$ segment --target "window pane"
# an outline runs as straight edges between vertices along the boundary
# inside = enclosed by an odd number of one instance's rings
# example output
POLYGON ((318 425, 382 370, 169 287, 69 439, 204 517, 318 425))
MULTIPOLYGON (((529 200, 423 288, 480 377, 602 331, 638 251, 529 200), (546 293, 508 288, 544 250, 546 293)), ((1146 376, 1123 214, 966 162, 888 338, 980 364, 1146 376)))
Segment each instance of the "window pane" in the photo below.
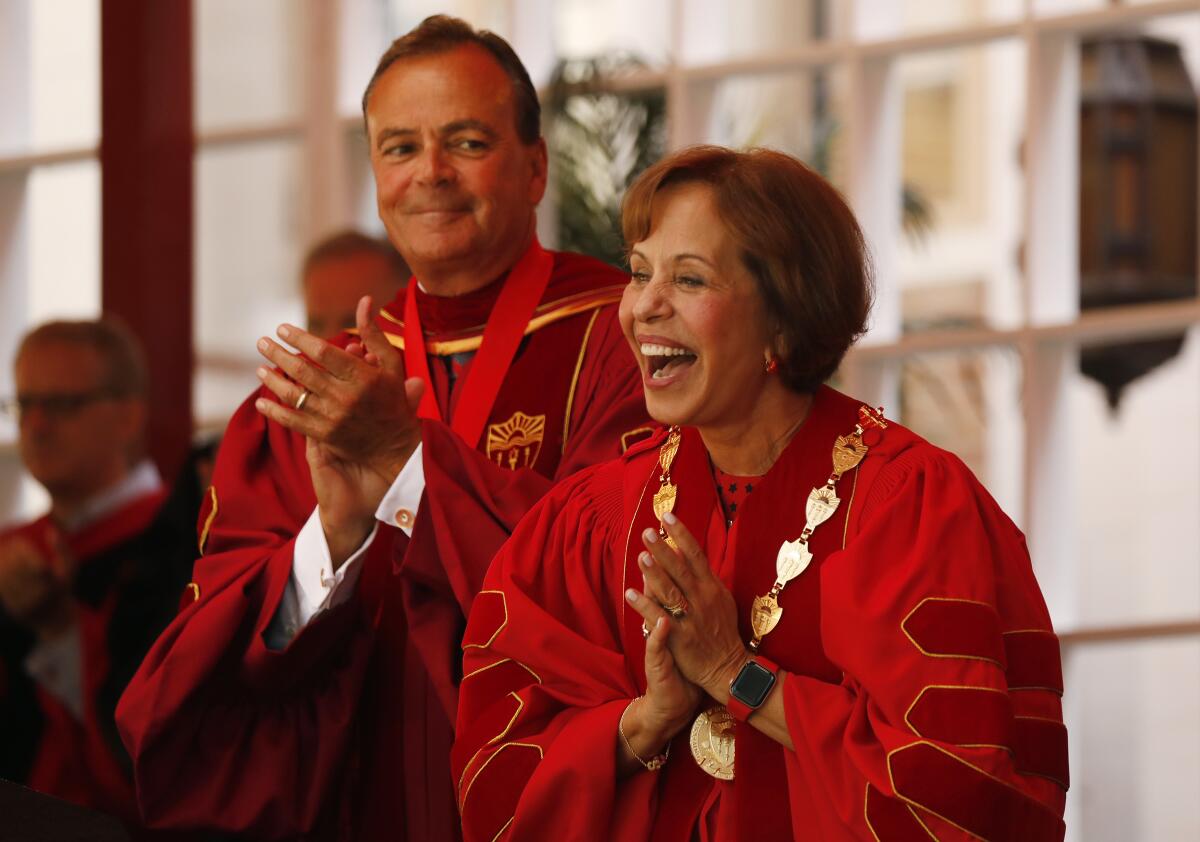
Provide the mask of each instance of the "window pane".
POLYGON ((1193 840, 1200 836, 1200 706, 1200 640, 1192 637, 1148 642, 1078 645, 1064 649, 1065 687, 1064 707, 1071 749, 1071 789, 1068 795, 1067 842, 1129 842, 1133 840, 1193 840))
POLYGON ((694 115, 701 132, 698 141, 740 148, 765 146, 792 154, 816 169, 838 186, 844 188, 844 162, 840 112, 844 101, 845 73, 840 70, 820 68, 814 71, 729 77, 716 83, 699 83, 693 87, 691 104, 698 109, 709 103, 708 111, 694 115))
POLYGON ((684 0, 682 20, 682 61, 688 64, 714 63, 742 57, 793 51, 807 41, 829 37, 831 29, 836 23, 836 9, 830 10, 828 3, 804 0, 684 0))
POLYGON ((903 108, 902 173, 902 231, 898 253, 898 278, 904 303, 902 322, 906 333, 949 327, 1010 327, 1020 322, 1022 218, 1022 172, 1019 159, 1024 127, 1025 49, 1018 41, 998 41, 985 46, 904 56, 897 64, 903 108))
POLYGON ((303 77, 304 5, 284 0, 198 0, 193 6, 195 29, 195 114, 198 128, 202 131, 233 125, 266 123, 295 119, 299 115, 303 77))
POLYGON ((961 0, 857 0, 855 7, 856 29, 860 38, 878 40, 932 32, 974 27, 1019 20, 1023 13, 1024 0, 978 0, 972 3, 961 0))
POLYGON ((31 94, 30 147, 37 150, 67 146, 91 145, 97 142, 99 135, 99 0, 58 0, 52 3, 30 2, 31 35, 29 45, 31 64, 31 94))
MULTIPOLYGON (((937 446, 949 450, 961 458, 1015 523, 1022 526, 1024 429, 1021 408, 1022 367, 1019 355, 1012 348, 991 348, 919 354, 887 364, 895 384, 895 395, 881 398, 888 416, 896 419, 937 446)), ((874 395, 858 395, 863 399, 872 399, 874 395)))
POLYGON ((670 3, 647 3, 642 0, 613 0, 600 4, 592 0, 561 0, 554 5, 553 24, 553 38, 555 51, 561 59, 594 58, 609 51, 630 54, 649 65, 660 65, 666 63, 670 42, 670 3))
MULTIPOLYGON (((1109 407, 1103 386, 1074 369, 1066 386, 1070 405, 1074 448, 1071 481, 1078 506, 1078 622, 1082 627, 1200 617, 1200 440, 1200 327, 1193 327, 1173 358, 1158 364, 1123 390, 1116 410, 1109 407)), ((1105 378, 1165 349, 1161 344, 1140 347, 1120 346, 1092 363, 1105 378)))
POLYGON ((26 318, 28 326, 54 318, 95 318, 100 311, 100 170, 95 160, 34 168, 30 174, 28 185, 29 239, 26 318))
POLYGON ((280 321, 300 323, 302 308, 298 280, 299 260, 303 250, 297 207, 303 176, 299 143, 287 141, 202 149, 197 160, 197 187, 195 325, 197 354, 200 361, 195 384, 195 403, 201 424, 228 414, 258 383, 253 373, 259 359, 254 343, 261 335, 272 335, 280 321))

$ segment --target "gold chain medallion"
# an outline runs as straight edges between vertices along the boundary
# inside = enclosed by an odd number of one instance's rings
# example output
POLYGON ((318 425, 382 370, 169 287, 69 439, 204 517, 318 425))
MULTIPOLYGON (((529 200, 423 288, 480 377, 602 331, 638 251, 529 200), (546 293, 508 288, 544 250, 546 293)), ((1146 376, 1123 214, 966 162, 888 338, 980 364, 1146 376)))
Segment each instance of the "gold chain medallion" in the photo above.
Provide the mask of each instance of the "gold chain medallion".
POLYGON ((735 719, 724 706, 715 706, 699 714, 693 724, 690 736, 690 745, 693 757, 700 768, 713 777, 725 781, 734 780, 735 739, 735 719))
MULTIPOLYGON (((782 543, 776 557, 776 579, 769 592, 754 599, 751 610, 751 629, 754 636, 749 645, 752 652, 756 652, 763 639, 777 627, 784 612, 778 598, 785 586, 807 569, 813 557, 808 545, 814 531, 836 513, 841 501, 836 492, 836 486, 844 473, 857 467, 866 456, 869 448, 862 438, 866 427, 887 428, 880 408, 877 412, 863 405, 859 410, 859 422, 851 434, 837 437, 832 452, 832 472, 824 485, 812 489, 806 504, 806 524, 799 537, 782 543)), ((699 714, 693 724, 690 737, 692 754, 700 768, 715 778, 728 781, 734 778, 734 738, 736 721, 724 706, 715 706, 699 714)), ((664 470, 663 482, 669 484, 668 468, 675 449, 668 456, 665 444, 659 456, 664 470)), ((673 506, 675 494, 672 484, 666 512, 673 506)), ((658 514, 658 494, 654 509, 658 514)), ((664 484, 659 493, 667 490, 664 484)))

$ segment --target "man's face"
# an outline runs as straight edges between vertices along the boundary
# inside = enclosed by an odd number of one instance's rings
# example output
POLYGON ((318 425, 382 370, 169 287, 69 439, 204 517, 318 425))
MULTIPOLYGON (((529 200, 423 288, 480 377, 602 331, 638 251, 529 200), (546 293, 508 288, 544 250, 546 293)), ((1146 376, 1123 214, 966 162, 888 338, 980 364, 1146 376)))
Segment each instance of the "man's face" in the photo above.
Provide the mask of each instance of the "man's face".
POLYGON ((128 468, 128 455, 141 434, 146 406, 139 400, 113 397, 104 390, 104 371, 102 357, 90 347, 71 342, 47 341, 27 345, 17 360, 14 369, 18 400, 23 404, 19 420, 20 453, 27 470, 54 497, 85 498, 120 480, 128 468))
POLYGON ((439 54, 400 59, 379 78, 366 106, 371 162, 376 182, 378 211, 390 238, 421 279, 464 269, 497 275, 517 260, 533 228, 533 212, 546 187, 546 151, 542 140, 528 146, 517 136, 512 83, 497 62, 485 49, 470 44, 439 54))
POLYGON ((321 260, 310 267, 303 280, 307 326, 307 330, 320 338, 329 339, 354 326, 357 303, 364 294, 372 296, 374 306, 381 307, 391 302, 407 279, 396 276, 394 264, 384 256, 377 253, 364 251, 321 260))

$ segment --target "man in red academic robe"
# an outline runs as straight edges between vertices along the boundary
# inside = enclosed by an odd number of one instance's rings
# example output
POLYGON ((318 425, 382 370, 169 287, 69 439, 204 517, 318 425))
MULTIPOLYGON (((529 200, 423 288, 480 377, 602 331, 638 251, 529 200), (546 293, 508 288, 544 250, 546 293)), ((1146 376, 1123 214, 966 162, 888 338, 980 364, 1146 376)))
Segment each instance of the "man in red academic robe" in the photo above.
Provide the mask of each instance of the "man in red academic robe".
POLYGON ((24 466, 49 492, 52 508, 43 517, 0 533, 0 775, 54 796, 121 817, 135 827, 138 823, 128 758, 117 734, 113 717, 117 699, 158 632, 169 622, 188 576, 194 543, 188 529, 173 520, 157 472, 143 454, 146 376, 139 349, 126 331, 108 322, 54 322, 32 331, 21 344, 15 363, 20 450, 24 466))
POLYGON ((391 239, 413 269, 416 282, 373 320, 360 302, 357 336, 330 345, 287 325, 279 335, 304 353, 295 357, 265 338, 259 348, 276 369, 259 371, 265 387, 238 411, 224 439, 202 528, 203 557, 195 564, 195 600, 155 645, 121 703, 118 718, 135 761, 140 807, 152 824, 233 829, 263 838, 454 839, 460 831, 449 768, 464 621, 492 555, 528 508, 560 477, 615 455, 648 429, 637 371, 617 325, 615 304, 626 279, 619 272, 583 256, 545 251, 537 243, 534 211, 547 182, 537 97, 524 69, 505 41, 437 16, 399 40, 385 54, 363 100, 380 215, 391 239))

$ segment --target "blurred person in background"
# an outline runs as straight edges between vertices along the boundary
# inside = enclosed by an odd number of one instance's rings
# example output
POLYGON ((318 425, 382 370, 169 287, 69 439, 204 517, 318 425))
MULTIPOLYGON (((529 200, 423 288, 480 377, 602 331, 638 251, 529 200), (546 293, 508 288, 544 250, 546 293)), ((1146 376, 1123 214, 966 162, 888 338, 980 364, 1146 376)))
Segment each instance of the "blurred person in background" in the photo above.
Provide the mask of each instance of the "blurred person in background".
POLYGON ((355 230, 346 230, 322 239, 313 246, 304 258, 301 274, 307 331, 316 337, 329 340, 341 333, 355 327, 355 314, 358 302, 365 295, 382 304, 391 302, 405 286, 411 273, 405 261, 389 242, 372 237, 355 230))
POLYGON ((112 321, 54 321, 33 329, 21 342, 14 362, 16 397, 5 403, 18 421, 20 455, 25 468, 48 492, 51 510, 36 520, 0 532, 0 776, 55 796, 138 823, 128 757, 118 737, 113 718, 117 700, 155 637, 174 615, 189 576, 195 545, 193 523, 180 523, 164 505, 166 494, 157 470, 146 455, 147 375, 142 350, 127 329, 112 321))

